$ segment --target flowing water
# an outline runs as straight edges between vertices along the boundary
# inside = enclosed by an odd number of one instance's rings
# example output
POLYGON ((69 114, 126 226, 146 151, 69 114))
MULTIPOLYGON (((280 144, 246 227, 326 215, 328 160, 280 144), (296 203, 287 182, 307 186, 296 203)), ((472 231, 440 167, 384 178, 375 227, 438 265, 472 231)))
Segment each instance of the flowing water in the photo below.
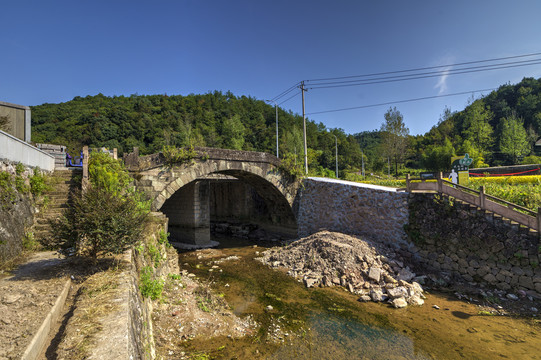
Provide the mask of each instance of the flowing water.
POLYGON ((202 280, 211 281, 216 292, 223 295, 236 314, 242 317, 251 316, 260 325, 254 334, 243 339, 231 339, 223 337, 208 339, 197 338, 186 344, 187 351, 206 355, 202 358, 233 359, 497 359, 541 359, 541 323, 534 319, 526 320, 500 316, 481 316, 476 305, 454 299, 443 294, 427 294, 425 306, 395 309, 386 304, 359 303, 356 296, 338 288, 320 288, 308 289, 282 271, 272 270, 253 259, 266 248, 246 241, 220 237, 219 249, 181 253, 178 258, 182 268, 194 273, 202 280), (240 259, 227 261, 217 264, 221 270, 211 268, 216 265, 213 261, 233 255, 240 259), (438 305, 440 309, 434 309, 432 305, 438 305), (273 310, 265 310, 270 305, 273 310))

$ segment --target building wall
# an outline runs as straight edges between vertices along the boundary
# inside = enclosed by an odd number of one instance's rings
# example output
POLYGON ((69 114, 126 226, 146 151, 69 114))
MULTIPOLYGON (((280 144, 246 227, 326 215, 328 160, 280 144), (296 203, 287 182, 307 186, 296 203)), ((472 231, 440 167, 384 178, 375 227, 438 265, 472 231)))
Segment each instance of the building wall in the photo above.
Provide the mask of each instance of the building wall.
POLYGON ((48 171, 53 171, 55 167, 55 158, 49 154, 13 136, 2 131, 0 131, 0 159, 8 160, 12 162, 19 162, 27 166, 34 167, 38 167, 43 170, 48 171))
POLYGON ((7 118, 7 124, 4 129, 0 129, 13 136, 19 139, 27 142, 31 142, 30 121, 31 123, 30 112, 30 108, 26 106, 12 104, 4 102, 0 102, 0 118, 5 117, 7 118))

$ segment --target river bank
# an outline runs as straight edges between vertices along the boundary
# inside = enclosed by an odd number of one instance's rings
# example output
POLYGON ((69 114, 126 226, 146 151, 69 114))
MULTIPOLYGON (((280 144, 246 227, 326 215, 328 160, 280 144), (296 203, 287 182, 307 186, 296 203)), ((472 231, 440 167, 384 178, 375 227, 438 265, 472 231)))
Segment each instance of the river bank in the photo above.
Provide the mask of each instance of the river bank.
POLYGON ((425 292, 425 305, 396 309, 386 303, 358 302, 359 296, 349 292, 340 287, 308 288, 287 274, 287 270, 273 270, 255 260, 268 247, 232 239, 219 239, 221 243, 220 249, 204 250, 181 253, 179 259, 182 269, 194 274, 203 281, 213 283, 212 288, 217 294, 221 294, 236 315, 242 318, 249 316, 258 326, 256 332, 243 338, 234 339, 223 336, 212 338, 196 337, 189 341, 180 342, 187 359, 192 354, 204 354, 210 358, 266 359, 295 357, 302 359, 316 358, 327 359, 350 358, 453 359, 465 358, 488 359, 496 357, 539 359, 537 348, 541 347, 540 323, 535 317, 521 318, 510 316, 492 315, 482 304, 465 297, 459 300, 453 292, 432 292, 431 288, 425 292))

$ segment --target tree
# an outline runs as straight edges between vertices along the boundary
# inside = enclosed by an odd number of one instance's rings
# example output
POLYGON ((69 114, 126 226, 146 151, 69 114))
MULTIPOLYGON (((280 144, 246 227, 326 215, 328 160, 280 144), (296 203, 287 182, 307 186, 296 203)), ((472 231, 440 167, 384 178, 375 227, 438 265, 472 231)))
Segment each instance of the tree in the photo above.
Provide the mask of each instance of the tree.
POLYGON ((383 138, 382 145, 384 154, 394 162, 396 175, 398 175, 398 164, 404 162, 406 152, 408 145, 408 140, 409 130, 404 123, 402 114, 395 107, 390 109, 384 114, 385 121, 382 125, 380 130, 383 134, 383 138))
POLYGON ((530 152, 530 148, 527 137, 527 133, 524 128, 522 119, 517 118, 515 114, 513 114, 506 118, 502 118, 500 123, 501 127, 500 147, 500 151, 512 157, 514 165, 518 162, 518 158, 528 154, 530 152))
POLYGON ((428 169, 435 171, 442 171, 449 170, 451 165, 451 157, 455 156, 455 149, 449 139, 445 138, 443 145, 433 145, 429 146, 423 156, 422 161, 423 165, 428 169))
POLYGON ((493 144, 493 129, 489 122, 493 118, 493 114, 489 109, 485 108, 485 103, 481 100, 474 101, 466 110, 463 127, 464 128, 463 133, 464 138, 468 140, 478 148, 485 155, 493 144))
POLYGON ((240 115, 235 115, 232 117, 224 120, 222 130, 223 139, 225 147, 232 149, 241 150, 245 142, 244 134, 245 132, 245 128, 240 119, 240 115))

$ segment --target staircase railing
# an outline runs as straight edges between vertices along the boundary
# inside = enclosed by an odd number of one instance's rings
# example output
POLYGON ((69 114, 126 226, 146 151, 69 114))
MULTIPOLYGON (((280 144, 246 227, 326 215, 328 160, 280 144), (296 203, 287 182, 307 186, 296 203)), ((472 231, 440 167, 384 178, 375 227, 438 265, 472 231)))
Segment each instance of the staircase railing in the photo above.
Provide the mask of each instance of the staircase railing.
POLYGON ((482 185, 478 191, 458 184, 455 184, 442 178, 442 173, 438 173, 435 181, 426 181, 422 179, 412 179, 409 174, 406 177, 406 188, 408 192, 439 192, 476 206, 483 210, 487 210, 535 230, 541 235, 541 206, 537 212, 485 193, 485 189, 482 185))

